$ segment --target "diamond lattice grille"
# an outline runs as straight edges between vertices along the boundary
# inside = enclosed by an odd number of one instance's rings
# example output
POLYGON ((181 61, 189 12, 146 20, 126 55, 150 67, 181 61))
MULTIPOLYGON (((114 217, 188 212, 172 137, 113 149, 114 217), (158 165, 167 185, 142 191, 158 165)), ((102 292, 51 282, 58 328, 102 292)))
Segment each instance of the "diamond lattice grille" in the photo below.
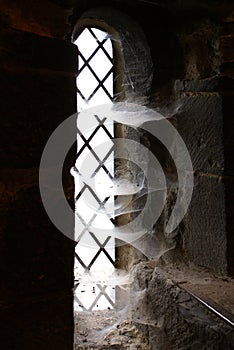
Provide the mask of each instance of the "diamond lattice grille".
POLYGON ((95 28, 86 28, 80 35, 76 42, 79 50, 79 72, 77 80, 77 93, 78 111, 82 110, 82 109, 100 104, 109 103, 113 97, 113 52, 111 40, 108 37, 107 33, 95 28))
MULTIPOLYGON (((80 181, 75 181, 76 217, 76 223, 75 232, 78 243, 75 250, 75 310, 91 311, 101 309, 113 308, 115 300, 115 292, 114 288, 97 283, 98 284, 84 282, 87 271, 98 278, 99 274, 103 276, 114 269, 115 261, 114 237, 106 235, 98 236, 91 231, 93 226, 98 227, 102 226, 109 229, 113 228, 113 224, 107 212, 106 207, 110 208, 114 206, 114 198, 105 195, 105 191, 96 191, 87 183, 80 181)), ((79 52, 79 73, 77 79, 77 91, 78 111, 101 104, 112 103, 113 95, 113 52, 111 40, 108 37, 107 33, 95 28, 86 28, 80 35, 75 43, 77 44, 79 52)), ((75 166, 77 174, 82 178, 82 165, 88 155, 91 164, 89 167, 89 177, 93 179, 99 188, 112 181, 114 174, 114 160, 113 147, 109 141, 106 148, 98 147, 102 143, 113 139, 114 130, 114 126, 106 123, 106 119, 96 115, 90 115, 93 120, 94 130, 88 134, 83 132, 82 128, 79 125, 79 115, 78 120, 77 140, 78 146, 77 158, 75 166)))

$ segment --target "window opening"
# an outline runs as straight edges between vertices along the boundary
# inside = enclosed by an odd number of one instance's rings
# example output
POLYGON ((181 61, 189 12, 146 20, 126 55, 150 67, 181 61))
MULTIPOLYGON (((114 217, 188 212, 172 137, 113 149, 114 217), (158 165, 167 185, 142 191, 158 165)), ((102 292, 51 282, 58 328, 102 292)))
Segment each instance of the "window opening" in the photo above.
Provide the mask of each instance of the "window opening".
MULTIPOLYGON (((78 116, 78 158, 73 173, 75 177, 82 169, 82 162, 88 153, 92 159, 93 167, 90 171, 95 173, 95 179, 99 184, 103 178, 108 189, 108 181, 112 181, 115 172, 114 185, 124 184, 120 191, 114 187, 115 198, 107 197, 101 190, 98 199, 86 183, 80 187, 75 182, 76 200, 76 216, 79 220, 76 229, 80 240, 76 246, 75 267, 74 315, 75 321, 75 336, 74 343, 75 349, 82 348, 113 347, 122 349, 125 345, 120 338, 116 340, 120 334, 119 329, 129 329, 133 342, 128 344, 135 347, 136 334, 132 327, 132 323, 151 324, 155 325, 155 319, 151 319, 151 313, 144 313, 148 295, 137 284, 133 270, 129 270, 135 262, 145 257, 158 259, 165 250, 172 249, 161 238, 161 229, 158 235, 147 220, 139 219, 135 226, 133 220, 144 209, 148 186, 150 197, 149 207, 153 208, 158 198, 153 198, 153 194, 164 195, 162 183, 162 191, 158 191, 158 184, 149 184, 144 172, 148 173, 148 158, 142 154, 138 168, 138 150, 143 136, 138 122, 152 115, 147 113, 148 109, 144 107, 147 103, 153 76, 153 67, 149 48, 144 34, 137 24, 124 14, 112 9, 95 8, 87 11, 80 17, 73 30, 72 38, 79 48, 79 73, 77 79, 77 88, 78 112, 81 112, 78 116), (111 228, 107 235, 114 232, 116 240, 112 237, 97 238, 89 230, 90 223, 100 225, 104 222, 111 228), (89 133, 82 133, 81 120, 87 118, 94 118, 96 127, 89 133), (118 100, 115 124, 108 124, 103 115, 110 119, 107 112, 115 110, 111 104, 118 100), (137 145, 133 153, 131 147, 126 151, 137 156, 125 158, 123 151, 127 141, 136 141, 137 145), (97 145, 109 140, 109 146, 102 155, 97 152, 97 145), (85 196, 92 198, 96 210, 85 209, 85 196), (96 245, 96 249, 90 251, 87 245, 79 245, 87 238, 96 245), (105 212, 106 206, 112 206, 113 223, 105 212), (116 143, 115 152, 110 145, 120 138, 127 140, 116 143), (146 234, 136 239, 135 234, 139 229, 146 234), (99 274, 107 275, 110 271, 115 272, 108 278, 99 278, 99 274), (106 269, 101 274, 98 270, 98 261, 106 269), (106 103, 110 103, 103 114, 103 107, 96 107, 106 103), (95 107, 92 111, 82 112, 88 107, 95 107), (135 115, 136 119, 133 124, 128 121, 135 115), (129 231, 124 231, 125 224, 130 225, 129 231), (115 243, 118 247, 116 255, 115 243), (115 259, 117 262, 115 271, 115 259), (103 135, 98 138, 99 133, 103 135)), ((147 338, 143 343, 147 348, 147 338)), ((106 212, 111 212, 110 207, 106 212)))
POLYGON ((96 106, 100 104, 111 103, 113 96, 113 50, 111 41, 109 37, 108 33, 96 28, 86 27, 75 42, 79 50, 79 72, 77 80, 77 88, 78 96, 77 94, 78 112, 88 107, 96 106))
MULTIPOLYGON (((87 273, 93 273, 97 279, 109 275, 114 271, 115 261, 115 244, 114 237, 108 236, 101 239, 95 236, 89 229, 90 225, 104 226, 107 229, 112 228, 113 224, 105 211, 105 207, 114 208, 114 196, 105 197, 105 190, 101 191, 102 194, 96 194, 91 187, 84 183, 75 181, 76 224, 75 229, 76 235, 78 242, 75 249, 75 261, 74 272, 75 278, 74 307, 75 311, 89 311, 111 309, 114 307, 115 299, 115 287, 83 282, 87 273), (86 203, 92 203, 93 209, 86 203)), ((113 50, 112 43, 107 32, 95 27, 86 27, 81 33, 75 42, 78 47, 79 63, 79 67, 77 81, 77 107, 79 112, 87 108, 103 104, 112 103, 114 91, 113 90, 113 50)), ((110 182, 114 176, 114 160, 113 147, 107 146, 103 154, 103 147, 101 152, 97 151, 97 146, 114 137, 114 124, 105 124, 105 119, 95 116, 96 129, 88 134, 83 134, 79 124, 79 117, 78 115, 77 129, 77 140, 78 148, 77 159, 75 165, 77 171, 81 176, 82 164, 88 154, 92 152, 92 175, 97 183, 102 186, 110 182)))

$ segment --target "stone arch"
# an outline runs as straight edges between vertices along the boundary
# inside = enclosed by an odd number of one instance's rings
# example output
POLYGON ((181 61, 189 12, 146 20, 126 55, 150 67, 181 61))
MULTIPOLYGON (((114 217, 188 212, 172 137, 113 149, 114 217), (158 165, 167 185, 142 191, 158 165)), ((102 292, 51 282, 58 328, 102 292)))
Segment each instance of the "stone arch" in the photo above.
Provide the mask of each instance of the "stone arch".
POLYGON ((112 40, 114 52, 115 65, 115 90, 117 91, 116 100, 123 100, 127 99, 131 101, 140 98, 145 97, 150 93, 153 75, 153 65, 149 47, 145 36, 140 26, 131 18, 122 12, 108 8, 94 8, 83 13, 76 23, 73 30, 71 39, 74 42, 86 26, 93 26, 106 31, 110 36, 112 40))

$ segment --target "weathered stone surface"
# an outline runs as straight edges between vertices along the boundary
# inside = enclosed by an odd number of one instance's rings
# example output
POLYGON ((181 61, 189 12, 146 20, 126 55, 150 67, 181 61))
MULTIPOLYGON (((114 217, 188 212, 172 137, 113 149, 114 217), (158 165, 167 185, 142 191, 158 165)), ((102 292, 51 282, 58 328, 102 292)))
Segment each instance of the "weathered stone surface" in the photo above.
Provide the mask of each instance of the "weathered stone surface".
POLYGON ((197 92, 215 92, 218 90, 220 79, 218 76, 215 76, 210 78, 199 80, 186 80, 180 81, 182 80, 177 80, 176 79, 174 89, 175 87, 175 92, 191 92, 195 94, 197 92))
POLYGON ((198 265, 210 268, 219 273, 224 274, 228 273, 227 258, 226 254, 228 242, 226 235, 225 199, 224 194, 224 182, 218 178, 213 178, 209 175, 205 176, 197 176, 195 179, 193 197, 187 214, 184 220, 183 245, 186 255, 194 262, 198 265))
POLYGON ((137 266, 135 271, 142 289, 147 284, 147 290, 148 310, 146 311, 155 321, 155 326, 148 325, 149 339, 149 343, 153 350, 163 350, 167 349, 174 350, 197 350, 198 348, 203 350, 210 349, 218 350, 227 349, 231 350, 234 338, 234 334, 231 326, 227 325, 216 316, 209 311, 193 297, 189 294, 172 280, 174 275, 177 280, 180 269, 169 270, 170 275, 166 266, 162 268, 158 266, 153 270, 144 268, 145 262, 137 266))
POLYGON ((185 89, 190 90, 194 88, 195 92, 185 92, 182 96, 182 102, 181 111, 177 117, 177 128, 185 143, 191 157, 195 178, 192 200, 187 214, 181 227, 182 238, 184 251, 186 256, 197 264, 211 268, 220 273, 227 273, 228 269, 226 251, 228 243, 226 235, 226 225, 225 202, 224 193, 225 189, 223 180, 224 170, 223 122, 222 111, 222 99, 220 95, 214 92, 197 92, 196 90, 205 89, 205 81, 207 81, 207 90, 213 85, 213 79, 208 79, 201 82, 190 82, 185 85, 185 89))
POLYGON ((223 143, 223 134, 222 125, 223 121, 222 116, 222 99, 220 95, 216 93, 194 93, 193 92, 182 95, 181 100, 181 105, 177 119, 177 129, 183 139, 190 154, 194 171, 214 175, 222 175, 224 166, 223 143))
POLYGON ((202 79, 210 77, 214 75, 218 74, 221 61, 221 57, 219 49, 219 38, 218 29, 213 23, 208 20, 198 21, 191 23, 191 27, 188 31, 186 27, 185 30, 180 36, 180 42, 184 49, 184 59, 185 77, 189 80, 202 79))
POLYGON ((227 250, 228 271, 229 274, 233 276, 234 274, 234 253, 233 255, 234 247, 234 237, 233 233, 234 223, 233 206, 234 200, 234 190, 233 192, 234 184, 234 178, 232 177, 228 177, 226 178, 225 179, 225 191, 226 205, 226 209, 227 225, 226 223, 227 239, 228 243, 227 250))

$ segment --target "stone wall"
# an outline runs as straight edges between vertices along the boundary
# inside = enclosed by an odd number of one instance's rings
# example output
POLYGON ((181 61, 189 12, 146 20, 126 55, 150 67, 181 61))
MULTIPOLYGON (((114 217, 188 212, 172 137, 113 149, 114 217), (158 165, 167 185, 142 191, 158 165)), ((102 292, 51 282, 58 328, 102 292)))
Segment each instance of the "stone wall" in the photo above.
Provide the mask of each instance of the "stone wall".
MULTIPOLYGON (((155 6, 155 32, 149 22, 142 24, 148 36, 149 43, 154 61, 155 74, 151 97, 151 104, 167 115, 173 115, 170 119, 181 135, 190 153, 194 170, 194 184, 193 195, 189 210, 180 227, 177 238, 177 248, 167 256, 177 261, 183 258, 222 274, 233 274, 233 239, 230 232, 233 231, 233 185, 233 164, 232 125, 233 105, 232 101, 233 81, 232 77, 233 51, 233 8, 224 6, 212 6, 207 3, 190 2, 178 4, 175 2, 170 5, 164 6, 158 10, 160 16, 159 21, 155 6)), ((170 159, 164 163, 164 168, 170 168, 170 159)))
POLYGON ((234 11, 231 11, 227 17, 225 17, 220 38, 220 48, 222 53, 221 78, 220 86, 222 91, 222 105, 224 125, 223 124, 224 142, 224 153, 225 159, 224 163, 225 167, 224 174, 225 194, 226 204, 226 228, 228 245, 227 248, 228 270, 232 276, 234 273, 234 237, 233 233, 234 223, 233 207, 234 199, 234 180, 233 176, 234 170, 234 139, 233 135, 234 129, 234 104, 233 100, 234 82, 234 11))
MULTIPOLYGON (((39 3, 31 1, 9 3, 8 1, 1 1, 0 68, 1 83, 0 88, 1 102, 0 155, 1 159, 0 172, 1 204, 0 236, 1 266, 0 316, 1 322, 1 347, 5 349, 73 349, 73 254, 74 244, 57 230, 50 221, 42 205, 38 184, 38 172, 41 154, 49 136, 62 121, 75 112, 76 107, 75 79, 77 63, 77 52, 71 43, 64 41, 62 37, 67 32, 66 15, 61 7, 43 1, 39 3)), ((72 187, 66 194, 73 197, 72 187)))
MULTIPOLYGON (((76 94, 75 81, 77 62, 77 53, 75 47, 63 38, 71 31, 67 18, 72 12, 57 5, 68 6, 62 1, 16 1, 12 3, 1 0, 0 69, 1 76, 0 181, 1 194, 0 231, 1 289, 0 294, 1 346, 5 349, 48 349, 67 350, 73 348, 73 257, 74 243, 61 235, 48 218, 41 202, 38 185, 38 171, 41 154, 48 138, 56 126, 76 111, 76 94)), ((184 139, 192 157, 195 179, 194 195, 189 210, 176 237, 177 247, 163 257, 161 262, 179 264, 181 260, 186 262, 189 270, 194 268, 191 262, 202 266, 222 275, 233 274, 233 143, 233 32, 234 25, 233 8, 228 4, 220 5, 215 1, 159 1, 156 5, 146 1, 113 1, 113 5, 136 20, 142 28, 149 43, 155 71, 150 100, 151 106, 172 115, 171 119, 184 139)), ((148 297, 156 316, 160 313, 164 315, 164 329, 160 331, 151 326, 146 328, 153 349, 197 349, 207 339, 209 348, 220 349, 229 348, 229 328, 210 317, 193 299, 187 308, 187 295, 180 292, 174 284, 167 281, 167 268, 151 271, 149 276, 144 267, 139 264, 138 279, 143 288, 148 287, 148 297), (198 312, 198 321, 192 317, 198 312)), ((94 6, 111 5, 108 1, 77 1, 71 23, 83 11, 94 6)), ((72 180, 67 172, 65 186, 66 198, 72 202, 73 194, 72 180)))
MULTIPOLYGON (((233 61, 233 4, 218 4, 214 1, 204 1, 201 5, 200 1, 140 1, 136 2, 130 1, 115 1, 109 6, 119 10, 128 15, 142 28, 149 46, 154 66, 154 76, 151 92, 148 96, 150 107, 155 108, 167 116, 176 127, 184 140, 190 153, 194 169, 195 184, 192 201, 188 212, 180 227, 176 238, 177 248, 166 257, 175 260, 183 258, 222 274, 233 274, 233 239, 231 233, 233 229, 232 187, 233 179, 232 121, 233 61)), ((176 176, 176 171, 173 167, 169 158, 162 153, 161 146, 152 142, 151 149, 157 153, 158 158, 163 160, 162 166, 167 177, 176 176)), ((88 1, 80 5, 77 3, 71 20, 73 25, 82 12, 94 7, 107 6, 107 2, 88 1)), ((169 211, 164 218, 165 224, 168 219, 169 211)), ((175 199, 173 189, 171 199, 175 199)))

